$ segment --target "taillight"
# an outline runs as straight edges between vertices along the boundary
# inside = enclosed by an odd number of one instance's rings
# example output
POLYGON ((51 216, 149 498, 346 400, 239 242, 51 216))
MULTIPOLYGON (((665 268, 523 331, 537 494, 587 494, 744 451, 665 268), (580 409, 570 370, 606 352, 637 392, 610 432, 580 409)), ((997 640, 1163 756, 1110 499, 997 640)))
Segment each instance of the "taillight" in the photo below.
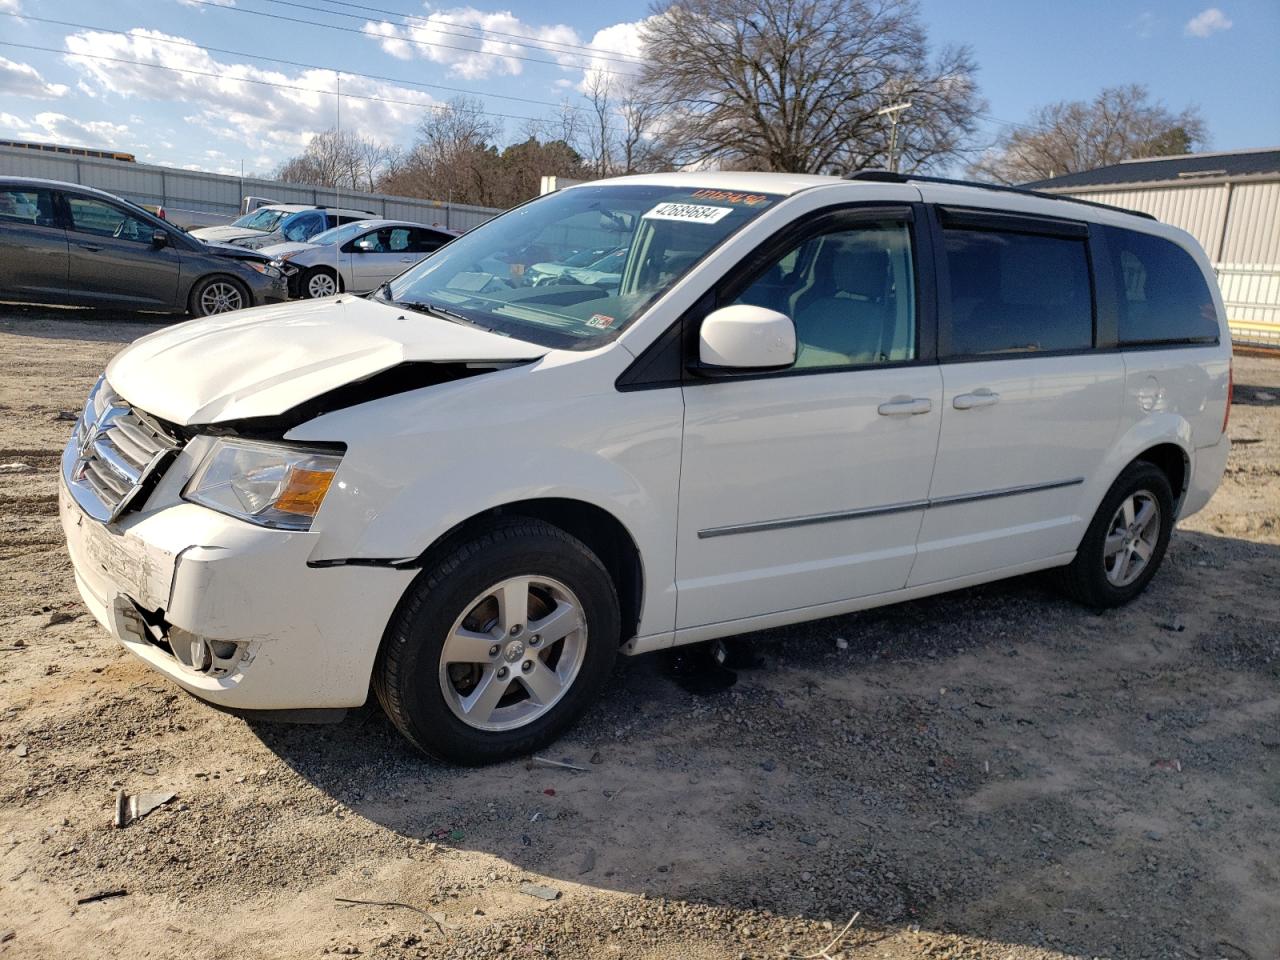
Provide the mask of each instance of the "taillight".
POLYGON ((1226 400, 1226 407, 1224 413, 1224 418, 1222 424, 1222 432, 1224 435, 1227 431, 1228 423, 1231 410, 1233 393, 1233 360, 1229 365, 1228 386, 1226 400))

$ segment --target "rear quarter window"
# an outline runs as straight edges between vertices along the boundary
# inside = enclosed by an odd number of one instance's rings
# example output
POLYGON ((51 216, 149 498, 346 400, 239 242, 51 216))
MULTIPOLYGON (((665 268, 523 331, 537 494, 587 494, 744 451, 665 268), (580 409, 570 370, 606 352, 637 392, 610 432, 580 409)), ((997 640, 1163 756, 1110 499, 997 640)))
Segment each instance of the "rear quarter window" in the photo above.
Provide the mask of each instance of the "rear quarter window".
POLYGON ((1211 292, 1199 265, 1185 249, 1164 238, 1116 227, 1105 227, 1106 239, 1114 277, 1119 314, 1118 338, 1121 346, 1218 343, 1219 326, 1211 292))

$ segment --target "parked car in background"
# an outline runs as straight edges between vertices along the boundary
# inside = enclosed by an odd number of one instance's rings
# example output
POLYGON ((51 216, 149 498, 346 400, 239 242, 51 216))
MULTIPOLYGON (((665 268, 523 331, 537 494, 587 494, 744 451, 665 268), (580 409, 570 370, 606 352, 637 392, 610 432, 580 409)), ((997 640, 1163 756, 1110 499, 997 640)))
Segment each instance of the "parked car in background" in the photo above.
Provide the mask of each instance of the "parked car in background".
POLYGON ((205 243, 128 201, 96 189, 66 182, 23 178, 0 178, 0 299, 53 304, 183 312, 204 316, 287 299, 287 285, 282 272, 269 258, 242 247, 205 243))
POLYGON ((190 232, 201 240, 229 243, 253 249, 257 249, 283 242, 306 242, 318 234, 339 225, 370 218, 372 214, 368 211, 320 206, 289 204, 272 204, 255 209, 224 226, 202 227, 190 232))
POLYGON ((290 296, 305 298, 330 296, 340 292, 367 293, 403 272, 458 236, 451 230, 406 221, 375 219, 358 221, 328 230, 312 238, 309 243, 284 243, 261 248, 260 252, 274 258, 288 279, 290 296))

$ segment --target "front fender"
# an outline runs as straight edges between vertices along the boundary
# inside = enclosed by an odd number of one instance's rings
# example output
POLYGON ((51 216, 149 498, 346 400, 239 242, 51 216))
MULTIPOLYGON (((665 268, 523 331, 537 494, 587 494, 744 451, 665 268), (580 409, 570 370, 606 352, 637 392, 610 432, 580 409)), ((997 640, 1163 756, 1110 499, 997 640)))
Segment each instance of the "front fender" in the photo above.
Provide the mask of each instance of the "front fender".
POLYGON ((444 533, 475 515, 521 500, 553 497, 585 502, 612 514, 632 535, 644 563, 646 588, 641 620, 643 633, 671 630, 674 623, 674 550, 683 405, 679 388, 621 393, 612 386, 623 357, 578 356, 568 360, 557 358, 381 399, 321 417, 290 432, 289 439, 342 441, 348 448, 313 529, 321 535, 311 560, 400 560, 419 556, 444 533))

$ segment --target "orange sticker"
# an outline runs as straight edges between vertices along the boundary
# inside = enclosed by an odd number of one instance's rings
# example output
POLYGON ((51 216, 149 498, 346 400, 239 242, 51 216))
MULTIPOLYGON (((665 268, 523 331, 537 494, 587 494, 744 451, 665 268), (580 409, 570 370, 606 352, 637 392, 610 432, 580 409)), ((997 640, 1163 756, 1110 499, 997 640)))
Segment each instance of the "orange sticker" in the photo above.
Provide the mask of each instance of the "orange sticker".
POLYGON ((596 313, 586 321, 587 325, 592 327, 604 329, 612 326, 615 321, 614 317, 596 313))

